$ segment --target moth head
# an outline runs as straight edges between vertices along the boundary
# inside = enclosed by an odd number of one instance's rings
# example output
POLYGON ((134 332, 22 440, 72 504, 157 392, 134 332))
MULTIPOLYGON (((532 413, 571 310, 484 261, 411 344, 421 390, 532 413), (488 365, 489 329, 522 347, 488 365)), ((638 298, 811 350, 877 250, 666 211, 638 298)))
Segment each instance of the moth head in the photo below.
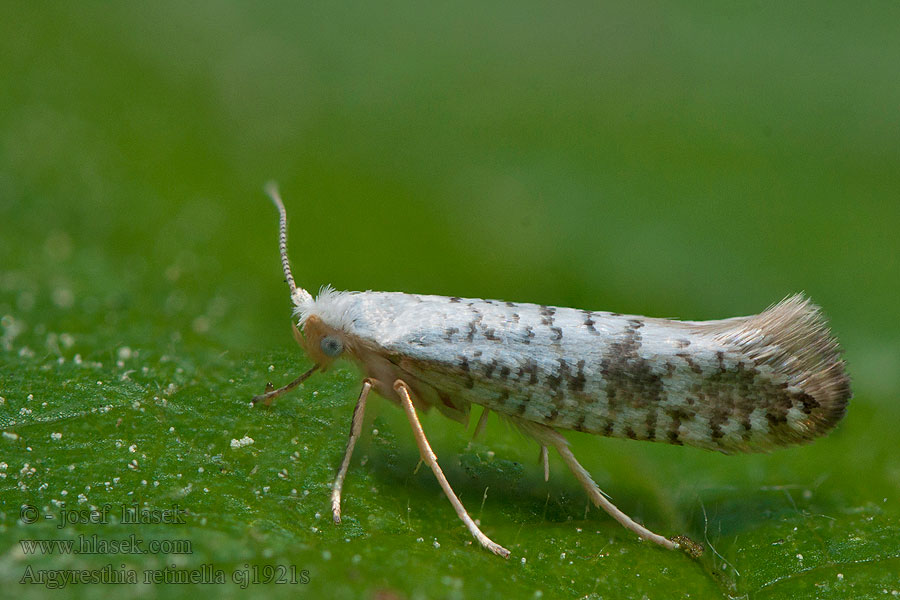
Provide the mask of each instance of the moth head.
POLYGON ((317 316, 311 315, 304 321, 302 332, 294 325, 294 336, 299 345, 303 347, 309 357, 324 370, 333 362, 344 355, 347 348, 346 334, 330 327, 322 322, 317 316))

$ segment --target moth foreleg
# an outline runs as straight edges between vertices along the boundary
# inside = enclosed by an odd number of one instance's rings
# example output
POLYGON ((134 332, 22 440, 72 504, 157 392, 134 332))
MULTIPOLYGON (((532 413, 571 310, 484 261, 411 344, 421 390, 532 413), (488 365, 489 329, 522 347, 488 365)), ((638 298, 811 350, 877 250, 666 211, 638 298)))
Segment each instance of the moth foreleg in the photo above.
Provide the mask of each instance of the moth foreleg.
POLYGON ((332 502, 333 520, 336 524, 341 522, 341 497, 342 489, 356 443, 361 434, 367 397, 373 385, 370 379, 365 379, 353 413, 349 437, 344 457, 332 487, 332 502))
POLYGON ((603 493, 593 480, 588 472, 577 460, 569 448, 568 443, 564 437, 554 429, 535 423, 524 421, 517 421, 518 427, 538 440, 542 445, 555 447, 563 460, 581 484, 594 504, 605 511, 627 529, 635 533, 641 538, 655 543, 668 549, 680 549, 682 545, 653 532, 633 520, 614 505, 603 493))
POLYGON ((301 375, 296 379, 281 388, 274 390, 270 389, 272 384, 268 385, 265 393, 255 396, 251 399, 251 404, 255 406, 258 402, 262 401, 265 406, 269 406, 274 399, 292 390, 314 373, 318 369, 318 365, 314 365, 311 369, 301 375))
POLYGON ((432 450, 423 430, 410 396, 410 391, 406 383, 398 379, 394 384, 394 389, 398 394, 411 426, 422 458, 425 462, 431 468, 441 487, 453 506, 459 517, 464 523, 471 533, 485 548, 507 559, 511 552, 488 538, 478 527, 468 514, 448 482, 438 464, 436 456, 432 450))

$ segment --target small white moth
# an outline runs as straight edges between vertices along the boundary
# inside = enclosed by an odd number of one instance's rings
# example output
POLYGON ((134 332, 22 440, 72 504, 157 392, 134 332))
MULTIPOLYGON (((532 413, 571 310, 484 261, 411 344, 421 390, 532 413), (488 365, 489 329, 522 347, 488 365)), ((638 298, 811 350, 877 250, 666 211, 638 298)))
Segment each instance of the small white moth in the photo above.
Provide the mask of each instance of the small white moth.
POLYGON ((575 458, 559 429, 701 447, 727 453, 761 451, 808 441, 831 430, 842 417, 851 394, 840 351, 817 307, 800 295, 791 296, 758 315, 713 321, 693 322, 489 300, 379 292, 339 292, 325 286, 316 298, 295 284, 288 261, 286 211, 274 183, 266 188, 280 215, 279 253, 298 321, 293 328, 296 339, 315 365, 292 383, 252 398, 267 404, 342 356, 355 361, 366 376, 354 411, 347 448, 332 488, 332 507, 334 523, 340 523, 342 487, 362 425, 367 396, 372 389, 404 407, 423 461, 430 467, 461 520, 484 547, 506 558, 510 551, 489 539, 469 516, 442 473, 416 413, 434 406, 446 416, 466 424, 472 403, 484 407, 475 432, 479 434, 491 409, 540 444, 545 479, 549 477, 548 448, 553 446, 594 503, 640 537, 670 549, 682 548, 696 556, 703 548, 682 535, 668 539, 645 528, 614 506, 575 458))

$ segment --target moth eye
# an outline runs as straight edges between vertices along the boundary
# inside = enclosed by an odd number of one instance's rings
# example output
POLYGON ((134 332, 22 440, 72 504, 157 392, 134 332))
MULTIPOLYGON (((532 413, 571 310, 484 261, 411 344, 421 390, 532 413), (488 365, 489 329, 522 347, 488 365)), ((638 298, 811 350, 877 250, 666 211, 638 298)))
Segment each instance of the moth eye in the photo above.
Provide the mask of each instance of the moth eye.
POLYGON ((320 347, 323 353, 327 356, 334 358, 338 357, 343 352, 343 344, 339 338, 332 336, 325 336, 320 343, 320 347))

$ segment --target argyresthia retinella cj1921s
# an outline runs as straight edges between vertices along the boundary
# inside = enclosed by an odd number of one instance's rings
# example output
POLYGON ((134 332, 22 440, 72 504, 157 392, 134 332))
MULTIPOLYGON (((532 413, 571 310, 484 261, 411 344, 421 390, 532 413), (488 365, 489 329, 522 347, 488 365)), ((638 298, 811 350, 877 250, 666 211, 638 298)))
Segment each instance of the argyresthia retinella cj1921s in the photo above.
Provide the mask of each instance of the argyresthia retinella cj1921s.
POLYGON ((490 300, 380 292, 341 292, 325 287, 316 298, 294 283, 286 250, 286 212, 275 185, 267 189, 279 212, 281 261, 294 306, 295 337, 315 365, 287 386, 253 398, 266 404, 342 356, 356 362, 365 376, 352 420, 346 452, 332 488, 333 521, 340 522, 342 485, 362 426, 367 394, 372 390, 404 407, 423 460, 429 465, 460 518, 481 545, 506 558, 510 552, 484 535, 468 514, 443 475, 416 413, 431 407, 465 424, 472 404, 483 406, 476 436, 493 410, 540 444, 546 479, 549 475, 547 448, 553 447, 595 503, 636 535, 670 549, 682 548, 696 555, 701 546, 680 535, 667 539, 638 524, 612 504, 573 455, 559 429, 701 447, 726 453, 762 451, 809 441, 830 431, 844 414, 851 393, 840 350, 817 306, 801 295, 792 296, 757 315, 710 321, 683 321, 490 300))

